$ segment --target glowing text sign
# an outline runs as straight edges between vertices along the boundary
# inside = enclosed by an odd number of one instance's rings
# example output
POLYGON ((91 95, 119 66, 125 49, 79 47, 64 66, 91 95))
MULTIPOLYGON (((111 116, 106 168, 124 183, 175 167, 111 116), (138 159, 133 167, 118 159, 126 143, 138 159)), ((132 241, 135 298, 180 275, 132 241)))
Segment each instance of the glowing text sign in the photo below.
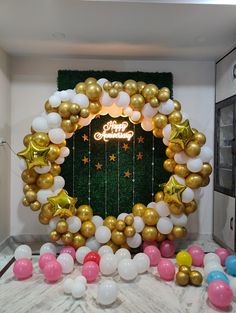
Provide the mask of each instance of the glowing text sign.
POLYGON ((134 132, 130 130, 128 131, 126 131, 128 126, 128 122, 125 121, 121 123, 120 124, 115 121, 110 121, 103 125, 103 132, 96 132, 94 135, 95 140, 97 140, 99 141, 103 139, 106 143, 107 142, 111 139, 121 139, 130 141, 134 134, 134 132))

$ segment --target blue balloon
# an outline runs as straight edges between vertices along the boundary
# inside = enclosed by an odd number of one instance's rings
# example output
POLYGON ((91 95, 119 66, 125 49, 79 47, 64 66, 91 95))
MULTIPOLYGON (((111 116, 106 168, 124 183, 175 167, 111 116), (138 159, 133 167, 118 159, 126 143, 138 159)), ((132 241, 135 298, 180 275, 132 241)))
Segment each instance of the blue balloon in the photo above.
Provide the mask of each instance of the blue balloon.
POLYGON ((236 276, 236 256, 232 255, 230 257, 229 255, 226 259, 225 264, 228 274, 233 275, 231 276, 236 276))
POLYGON ((216 280, 220 280, 225 282, 225 283, 229 285, 229 280, 227 276, 222 272, 218 271, 213 271, 209 273, 207 277, 207 282, 209 285, 212 281, 216 280))

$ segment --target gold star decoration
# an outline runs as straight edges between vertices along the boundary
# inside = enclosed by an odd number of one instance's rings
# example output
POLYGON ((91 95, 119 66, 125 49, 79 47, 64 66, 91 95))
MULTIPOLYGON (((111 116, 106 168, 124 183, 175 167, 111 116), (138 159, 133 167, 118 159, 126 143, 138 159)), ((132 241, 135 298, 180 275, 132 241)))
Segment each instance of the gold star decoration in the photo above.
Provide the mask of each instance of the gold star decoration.
POLYGON ((144 143, 144 137, 140 136, 137 138, 138 142, 139 143, 144 143))
POLYGON ((122 147, 125 151, 128 149, 129 149, 129 145, 125 143, 124 143, 122 147))
POLYGON ((75 212, 75 203, 77 202, 77 198, 70 197, 64 189, 62 189, 58 194, 58 195, 51 197, 48 198, 49 204, 50 202, 53 206, 54 208, 54 215, 52 216, 60 216, 61 218, 64 217, 64 218, 73 216, 75 212))
POLYGON ((124 177, 130 178, 131 174, 132 175, 129 171, 130 170, 128 170, 124 172, 124 177))
POLYGON ((84 142, 89 140, 88 135, 84 134, 83 133, 82 139, 83 137, 84 142))
POLYGON ((136 156, 137 156, 137 160, 142 160, 143 159, 143 155, 140 151, 136 156))
POLYGON ((30 141, 28 147, 24 150, 18 153, 17 155, 20 157, 25 159, 27 166, 28 169, 30 169, 34 167, 35 166, 44 166, 48 165, 47 154, 50 149, 49 147, 43 147, 39 146, 35 143, 32 141, 30 141))
POLYGON ((95 166, 96 168, 96 170, 101 170, 102 168, 102 164, 98 162, 95 166))
POLYGON ((171 132, 169 140, 169 142, 178 144, 184 149, 187 144, 190 140, 194 134, 193 133, 189 123, 189 120, 185 120, 183 123, 177 124, 171 124, 171 132))
POLYGON ((181 196, 183 192, 186 188, 187 187, 183 185, 178 182, 174 176, 171 176, 169 180, 165 185, 164 188, 164 192, 165 196, 164 197, 164 201, 168 203, 173 202, 179 204, 181 204, 181 196))
POLYGON ((84 164, 84 165, 88 163, 89 163, 89 158, 86 156, 84 156, 82 160, 82 161, 84 164))
POLYGON ((114 161, 115 163, 116 159, 116 156, 113 154, 109 156, 109 161, 114 161))

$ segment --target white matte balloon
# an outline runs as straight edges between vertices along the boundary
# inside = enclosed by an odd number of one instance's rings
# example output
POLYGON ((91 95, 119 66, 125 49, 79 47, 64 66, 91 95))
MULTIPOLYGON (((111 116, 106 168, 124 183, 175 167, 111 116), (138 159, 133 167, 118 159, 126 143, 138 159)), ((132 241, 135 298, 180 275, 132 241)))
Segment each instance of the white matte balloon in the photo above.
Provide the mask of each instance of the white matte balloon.
POLYGON ((98 251, 101 246, 101 244, 97 241, 95 237, 94 236, 92 237, 87 239, 86 244, 86 246, 90 248, 90 249, 94 251, 98 251))
POLYGON ((31 250, 30 246, 26 245, 21 245, 17 247, 14 253, 14 256, 16 260, 23 258, 31 259, 32 257, 32 248, 31 250))
POLYGON ((180 152, 175 154, 174 157, 175 162, 179 164, 186 164, 188 162, 189 158, 183 151, 180 152))
POLYGON ((37 200, 42 204, 46 204, 44 203, 48 202, 48 198, 53 196, 54 195, 52 190, 50 189, 40 189, 37 193, 37 200))
POLYGON ((61 116, 57 113, 56 112, 52 112, 50 113, 46 116, 46 117, 48 124, 48 126, 50 129, 55 128, 59 128, 61 125, 62 120, 61 116))
MULTIPOLYGON (((20 158, 19 161, 19 167, 23 172, 26 168, 27 170, 27 165, 24 159, 20 158)), ((35 167, 34 168, 35 170, 35 167)))
POLYGON ((151 131, 154 127, 152 122, 152 118, 144 117, 141 123, 141 127, 146 131, 151 131))
POLYGON ((168 115, 174 111, 174 102, 170 99, 165 102, 163 102, 159 105, 158 110, 161 114, 168 115))
POLYGON ((72 295, 75 299, 78 299, 84 296, 86 291, 86 287, 83 283, 78 281, 74 281, 72 287, 71 291, 72 295))
POLYGON ((204 257, 203 262, 204 266, 208 264, 208 263, 212 263, 212 262, 216 263, 221 264, 221 262, 220 258, 217 254, 213 253, 207 253, 204 257))
POLYGON ((98 251, 98 254, 101 256, 105 254, 113 254, 113 251, 111 247, 107 245, 104 245, 100 247, 98 251))
POLYGON ((96 228, 98 228, 98 227, 103 225, 103 218, 97 215, 95 215, 93 216, 91 221, 95 224, 96 228))
POLYGON ((99 84, 102 88, 103 86, 103 84, 107 81, 109 81, 105 78, 99 78, 101 79, 97 80, 97 84, 99 84))
POLYGON ((212 151, 209 147, 205 146, 203 146, 202 148, 201 146, 201 151, 199 155, 197 156, 204 162, 210 162, 211 158, 212 160, 213 155, 212 151))
POLYGON ((172 231, 173 227, 173 224, 171 220, 169 219, 171 218, 165 217, 160 217, 158 221, 156 226, 158 231, 163 234, 168 234, 172 231))
POLYGON ((65 133, 66 135, 66 139, 67 139, 71 138, 74 134, 75 133, 65 133))
POLYGON ((68 225, 68 231, 72 233, 76 233, 80 230, 82 222, 81 224, 81 222, 80 218, 76 216, 72 216, 68 218, 67 219, 66 221, 68 225))
POLYGON ((163 129, 162 131, 163 135, 166 140, 169 140, 171 132, 171 125, 169 124, 167 124, 163 129))
POLYGON ((124 114, 130 117, 131 117, 133 111, 131 107, 126 107, 124 110, 124 114))
POLYGON ((61 100, 59 96, 60 95, 55 94, 49 97, 49 103, 53 108, 57 107, 61 104, 61 100))
POLYGON ((111 106, 113 103, 113 98, 111 98, 107 92, 103 91, 103 92, 99 100, 100 100, 101 105, 107 107, 111 106))
POLYGON ((51 188, 53 190, 51 191, 61 190, 65 185, 65 179, 61 176, 55 176, 54 178, 54 182, 51 188))
POLYGON ((107 280, 102 282, 99 284, 97 292, 97 300, 96 298, 97 303, 101 304, 102 305, 110 305, 116 301, 118 294, 118 288, 116 283, 112 280, 107 280))
POLYGON ((148 256, 144 253, 139 253, 134 256, 133 260, 137 268, 138 274, 146 273, 145 272, 149 270, 150 264, 150 260, 148 256))
POLYGON ((117 269, 117 259, 113 253, 106 253, 108 254, 103 254, 101 257, 99 265, 101 273, 104 275, 111 275, 115 273, 117 269))
POLYGON ((183 227, 187 225, 187 223, 188 219, 186 215, 184 214, 176 215, 172 214, 171 213, 170 218, 173 224, 177 226, 181 226, 183 227))
POLYGON ((128 107, 128 106, 130 102, 130 97, 126 92, 122 91, 120 91, 116 100, 116 102, 117 106, 125 108, 128 107))
POLYGON ((123 259, 119 262, 118 267, 118 272, 121 278, 127 281, 129 281, 133 280, 137 277, 138 273, 137 268, 135 262, 131 259, 123 259))
POLYGON ((41 117, 38 117, 34 118, 32 124, 32 128, 37 132, 43 132, 48 133, 48 123, 46 118, 39 116, 41 117))
POLYGON ((206 264, 204 268, 204 276, 207 277, 209 273, 213 271, 217 271, 224 272, 224 270, 222 266, 218 263, 214 262, 210 262, 206 264))
POLYGON ((158 108, 154 108, 148 103, 146 103, 143 108, 142 111, 143 116, 148 118, 152 118, 158 111, 158 108))
POLYGON ((129 250, 125 248, 122 248, 118 249, 115 253, 115 255, 118 265, 119 263, 122 259, 131 259, 131 254, 129 250))
POLYGON ((80 282, 84 284, 86 287, 87 283, 87 280, 84 276, 80 275, 78 276, 74 279, 74 282, 80 282))
POLYGON ((106 226, 100 226, 96 229, 95 236, 95 237, 98 242, 103 244, 108 242, 109 241, 111 237, 111 233, 110 229, 106 226))
POLYGON ((70 94, 65 90, 63 90, 59 92, 59 96, 62 102, 63 101, 69 101, 70 97, 70 94))
POLYGON ((70 149, 67 147, 62 147, 60 150, 60 157, 64 157, 64 158, 68 156, 69 156, 70 152, 70 149))
POLYGON ((74 89, 68 89, 66 90, 68 95, 69 95, 69 99, 71 102, 73 98, 76 94, 76 93, 74 89))
POLYGON ((51 218, 49 222, 49 226, 50 230, 55 230, 56 226, 60 219, 60 217, 58 216, 54 216, 56 217, 51 218))
POLYGON ((163 201, 159 201, 156 205, 156 210, 159 216, 164 217, 168 216, 170 213, 169 207, 167 203, 163 201))
POLYGON ((186 187, 186 188, 182 193, 182 202, 187 203, 191 202, 194 198, 194 193, 192 189, 188 187, 186 187))
POLYGON ((177 181, 179 183, 185 186, 186 184, 185 183, 185 179, 177 175, 173 175, 174 177, 177 181))
POLYGON ((125 218, 128 214, 126 213, 122 213, 118 215, 117 220, 124 220, 125 218))
POLYGON ((143 232, 142 231, 145 226, 144 222, 142 218, 143 217, 138 216, 134 216, 134 221, 133 226, 135 229, 137 233, 143 232))
POLYGON ((48 165, 44 166, 35 166, 34 169, 38 174, 44 174, 49 172, 51 168, 51 164, 48 160, 48 165))
POLYGON ((85 256, 92 250, 89 247, 83 246, 79 248, 78 248, 76 252, 76 259, 79 264, 83 264, 85 256))
POLYGON ((142 114, 138 111, 134 111, 130 113, 132 114, 130 115, 132 120, 134 121, 138 121, 140 119, 141 115, 142 114))
POLYGON ((72 290, 72 287, 74 283, 74 280, 71 278, 66 278, 64 282, 63 283, 63 289, 65 294, 71 294, 72 290))
POLYGON ((138 233, 137 233, 132 237, 127 238, 127 243, 129 247, 133 248, 137 248, 141 245, 142 241, 142 238, 140 234, 138 233))
POLYGON ((150 202, 147 206, 147 208, 152 208, 156 209, 157 207, 157 203, 155 202, 150 202))
POLYGON ((63 273, 66 274, 71 273, 73 271, 74 267, 74 260, 72 256, 68 253, 62 253, 57 257, 57 261, 61 264, 62 270, 63 273))
POLYGON ((55 245, 49 242, 44 244, 43 244, 40 249, 40 256, 46 253, 50 253, 54 255, 56 255, 56 251, 57 253, 55 245))
POLYGON ((80 117, 79 121, 79 125, 84 126, 86 126, 90 124, 92 119, 92 116, 87 116, 89 117, 85 118, 80 117))
POLYGON ((56 144, 60 144, 65 140, 66 136, 64 131, 60 128, 56 128, 49 130, 48 136, 52 143, 56 144))
POLYGON ((196 173, 200 171, 201 171, 203 164, 202 160, 199 158, 190 158, 187 163, 187 167, 189 170, 190 171, 194 173, 196 173))
POLYGON ((60 164, 59 165, 64 163, 65 159, 66 158, 60 157, 59 157, 54 161, 56 164, 60 164))
POLYGON ((163 140, 162 138, 163 143, 167 146, 169 145, 169 141, 165 138, 163 136, 163 140))
POLYGON ((79 93, 77 94, 73 97, 73 98, 72 102, 78 104, 82 110, 83 107, 84 108, 88 108, 89 104, 89 100, 87 96, 83 94, 79 93))

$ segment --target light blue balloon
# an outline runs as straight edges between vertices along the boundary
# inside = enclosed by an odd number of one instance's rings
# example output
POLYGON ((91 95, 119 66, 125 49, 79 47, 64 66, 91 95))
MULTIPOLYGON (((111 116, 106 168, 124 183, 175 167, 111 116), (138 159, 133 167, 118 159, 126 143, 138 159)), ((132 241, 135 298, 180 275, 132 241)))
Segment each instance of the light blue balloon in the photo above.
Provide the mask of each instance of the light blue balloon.
POLYGON ((235 255, 231 255, 227 257, 225 262, 226 270, 227 268, 227 273, 233 276, 236 276, 236 257, 235 255))
POLYGON ((219 271, 213 271, 209 273, 207 277, 207 282, 209 285, 212 281, 216 280, 220 280, 223 281, 227 284, 229 285, 229 280, 228 278, 223 272, 219 271))

